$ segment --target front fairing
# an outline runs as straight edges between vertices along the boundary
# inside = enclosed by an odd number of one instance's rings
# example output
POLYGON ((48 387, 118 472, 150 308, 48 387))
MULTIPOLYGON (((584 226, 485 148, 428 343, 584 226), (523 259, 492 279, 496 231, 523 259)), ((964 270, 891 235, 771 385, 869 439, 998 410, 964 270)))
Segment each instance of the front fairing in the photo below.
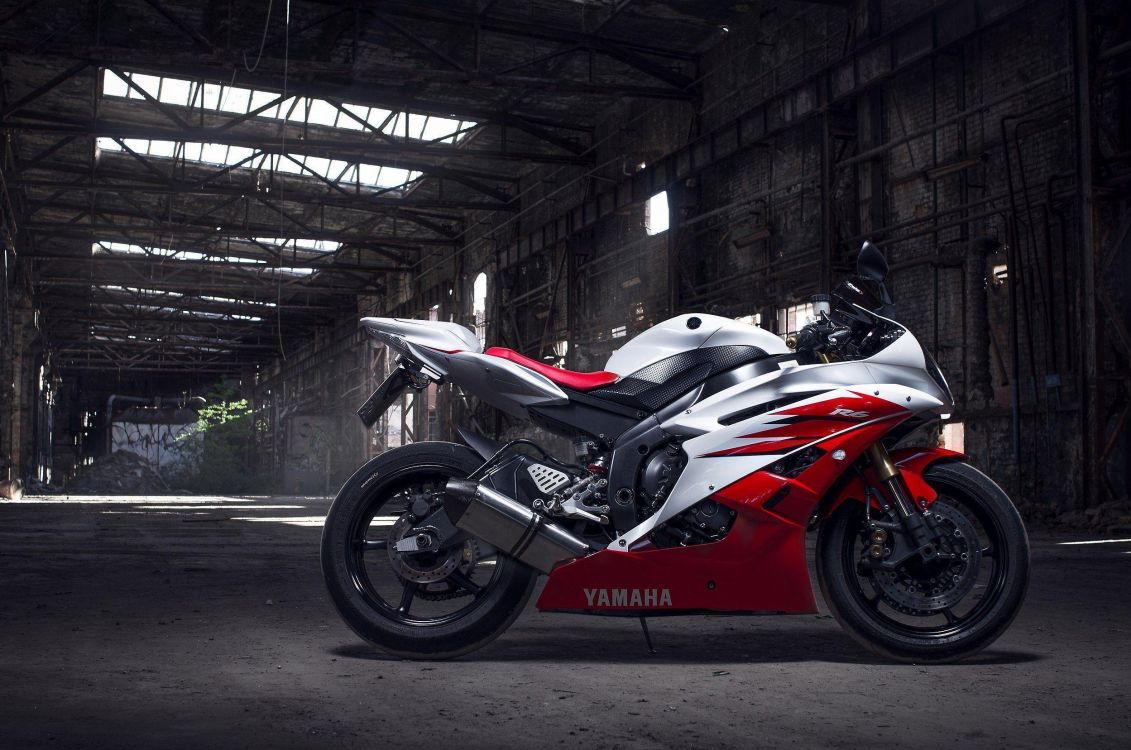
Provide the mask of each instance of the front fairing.
POLYGON ((942 403, 936 411, 941 414, 953 412, 954 400, 948 384, 935 360, 908 329, 896 321, 876 315, 888 329, 891 341, 861 362, 884 367, 884 372, 899 378, 893 382, 922 390, 942 403))

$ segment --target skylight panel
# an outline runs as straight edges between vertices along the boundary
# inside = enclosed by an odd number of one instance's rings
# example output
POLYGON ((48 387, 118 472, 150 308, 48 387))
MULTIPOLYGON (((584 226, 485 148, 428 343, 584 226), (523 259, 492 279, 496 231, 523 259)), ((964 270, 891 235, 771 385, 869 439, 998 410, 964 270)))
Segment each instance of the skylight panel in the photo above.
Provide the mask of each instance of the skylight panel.
MULTIPOLYGON (((270 266, 266 259, 261 259, 233 256, 210 255, 196 251, 178 250, 156 247, 145 247, 128 243, 112 242, 95 242, 92 246, 92 253, 128 254, 186 260, 253 265, 256 271, 268 274, 283 274, 297 276, 309 276, 317 269, 309 267, 281 266, 270 266)), ((308 239, 303 242, 316 242, 308 239)), ((114 290, 119 287, 106 287, 114 290)))
MULTIPOLYGON (((249 108, 250 107, 249 111, 254 111, 269 104, 279 98, 277 95, 271 92, 252 90, 249 108)), ((261 112, 260 116, 276 118, 279 116, 279 106, 276 105, 261 112)))
POLYGON ((213 302, 233 304, 238 304, 258 306, 268 307, 272 308, 276 307, 276 303, 267 301, 239 299, 215 296, 207 295, 200 295, 200 299, 213 302))
POLYGON ((229 147, 223 144, 209 143, 203 143, 201 153, 200 160, 206 162, 218 165, 226 165, 230 164, 228 157, 229 147))
MULTIPOLYGON (((464 131, 477 123, 421 114, 412 114, 345 102, 340 107, 324 99, 290 96, 279 105, 268 107, 254 116, 349 130, 364 130, 363 121, 373 128, 395 137, 441 142, 456 143, 468 134, 464 131), (347 110, 356 117, 345 114, 342 110, 347 110)), ((103 96, 144 100, 142 93, 129 85, 130 81, 151 97, 165 104, 196 107, 209 111, 245 115, 266 106, 280 97, 280 93, 218 83, 203 83, 187 79, 125 71, 124 78, 105 68, 103 76, 103 96)))
MULTIPOLYGON (((337 127, 356 130, 364 129, 364 124, 369 116, 370 112, 370 108, 360 105, 348 104, 344 104, 342 108, 355 116, 342 115, 338 118, 337 127)), ((380 127, 379 123, 373 127, 380 127)), ((384 110, 374 110, 379 112, 384 110)))
MULTIPOLYGON (((378 108, 371 108, 366 119, 367 123, 373 127, 379 129, 384 128, 393 115, 392 111, 378 108)), ((387 128, 382 131, 388 133, 392 132, 391 128, 387 128)), ((394 116, 393 121, 396 121, 394 116)))
POLYGON ((238 114, 246 114, 249 110, 249 106, 251 94, 251 90, 238 87, 230 87, 224 87, 223 95, 221 96, 220 109, 227 112, 238 114))
POLYGON ((437 117, 429 117, 421 135, 421 139, 432 141, 440 141, 454 135, 461 127, 460 121, 437 117))
MULTIPOLYGON (((261 168, 308 177, 314 175, 330 181, 384 189, 403 189, 410 183, 421 177, 421 172, 370 164, 352 164, 341 160, 294 154, 269 154, 262 164, 252 163, 259 152, 252 148, 222 144, 139 139, 121 139, 127 147, 138 154, 166 158, 182 155, 187 160, 228 167, 261 168)), ((96 139, 97 147, 105 151, 123 151, 122 146, 113 138, 101 136, 96 139)))
POLYGON ((206 110, 217 110, 219 107, 223 86, 210 83, 205 83, 203 87, 202 95, 198 96, 200 106, 206 110))
POLYGON ((309 250, 321 252, 332 252, 338 250, 342 243, 335 241, 317 239, 299 238, 253 237, 254 242, 281 247, 296 247, 303 250, 309 250))
POLYGON ((309 109, 306 115, 306 121, 310 124, 323 125, 332 127, 336 126, 339 113, 338 109, 328 102, 318 99, 309 99, 309 109))
POLYGON ((184 295, 178 292, 157 289, 149 287, 117 286, 119 285, 102 285, 101 288, 112 291, 124 292, 146 296, 158 296, 183 297, 184 295))
POLYGON ((104 95, 118 97, 128 97, 130 89, 126 81, 110 70, 106 70, 103 82, 103 91, 104 95))
POLYGON ((166 158, 170 158, 175 155, 176 143, 171 141, 149 141, 148 150, 149 155, 166 158))
POLYGON ((126 147, 138 153, 147 154, 149 150, 149 141, 145 139, 126 138, 121 140, 126 147))
MULTIPOLYGON (((406 113, 397 113, 390 118, 386 118, 382 121, 384 125, 381 132, 394 136, 405 136, 404 126, 402 120, 406 113)), ((377 123, 376 126, 381 128, 381 123, 377 123)))
POLYGON ((408 137, 416 139, 422 139, 424 129, 427 123, 428 117, 420 115, 408 114, 408 137))
POLYGON ((129 98, 138 99, 144 99, 144 97, 138 89, 142 90, 147 94, 155 99, 159 98, 161 82, 162 77, 144 74, 136 73, 129 76, 135 87, 129 87, 129 98))
POLYGON ((157 247, 146 247, 128 243, 102 241, 93 243, 92 248, 92 253, 128 254, 214 262, 234 263, 256 265, 263 265, 267 263, 266 259, 260 259, 235 256, 222 256, 214 254, 209 255, 197 251, 179 250, 157 247))
POLYGON ((193 86, 189 81, 181 79, 171 78, 164 78, 162 80, 159 98, 160 101, 181 106, 188 106, 190 99, 190 91, 193 86))

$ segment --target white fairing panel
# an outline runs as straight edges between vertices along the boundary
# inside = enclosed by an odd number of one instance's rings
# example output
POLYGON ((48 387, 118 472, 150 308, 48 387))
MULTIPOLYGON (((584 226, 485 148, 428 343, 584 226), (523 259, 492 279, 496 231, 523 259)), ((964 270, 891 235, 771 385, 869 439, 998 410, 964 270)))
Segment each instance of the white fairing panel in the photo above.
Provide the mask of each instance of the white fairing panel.
POLYGON ((723 317, 703 314, 688 314, 667 320, 633 338, 611 356, 604 369, 622 376, 628 375, 658 361, 679 353, 707 346, 745 345, 758 347, 770 354, 789 353, 784 342, 774 334, 752 325, 723 317), (697 327, 691 328, 687 325, 693 319, 700 321, 697 327))
POLYGON ((455 323, 405 319, 368 317, 361 320, 362 326, 378 340, 423 366, 438 378, 442 377, 456 383, 464 390, 507 413, 520 417, 527 417, 526 407, 536 405, 558 405, 568 403, 568 398, 557 385, 545 377, 508 360, 483 354, 481 343, 472 331, 455 323))
MULTIPOLYGON (((939 387, 926 372, 923 350, 913 335, 908 332, 880 352, 864 360, 799 366, 793 361, 781 361, 779 368, 709 396, 661 424, 666 433, 688 437, 682 447, 689 461, 662 507, 652 516, 620 537, 609 549, 626 550, 660 524, 721 489, 805 446, 799 446, 780 454, 711 456, 707 455, 740 448, 763 441, 757 434, 775 425, 773 412, 757 414, 729 425, 720 422, 745 411, 793 394, 815 393, 813 397, 790 403, 790 408, 837 399, 854 399, 864 392, 913 413, 950 411, 953 407, 949 393, 939 387)), ((846 425, 846 429, 856 429, 863 422, 846 425)))
POLYGON ((443 351, 457 351, 482 352, 482 346, 475 334, 466 327, 449 322, 391 318, 368 317, 360 319, 361 325, 369 332, 385 343, 396 348, 404 349, 398 342, 407 342, 443 351))

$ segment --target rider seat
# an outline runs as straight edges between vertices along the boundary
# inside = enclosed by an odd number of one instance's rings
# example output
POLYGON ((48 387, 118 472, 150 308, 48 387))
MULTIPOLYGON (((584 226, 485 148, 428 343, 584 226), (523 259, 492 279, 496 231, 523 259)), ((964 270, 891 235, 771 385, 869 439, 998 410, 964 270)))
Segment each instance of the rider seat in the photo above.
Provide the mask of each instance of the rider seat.
POLYGON ((523 355, 511 349, 499 347, 491 347, 485 350, 484 354, 508 360, 540 374, 556 384, 577 391, 588 391, 612 384, 618 380, 620 376, 615 373, 605 371, 589 372, 580 372, 567 370, 551 366, 523 355))

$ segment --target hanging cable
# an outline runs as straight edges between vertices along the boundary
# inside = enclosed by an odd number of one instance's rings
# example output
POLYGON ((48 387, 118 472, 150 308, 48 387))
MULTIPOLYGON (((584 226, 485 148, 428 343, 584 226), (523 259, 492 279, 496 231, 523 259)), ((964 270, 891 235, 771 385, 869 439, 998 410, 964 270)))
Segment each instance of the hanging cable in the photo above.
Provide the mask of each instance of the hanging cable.
POLYGON ((260 46, 255 63, 252 67, 247 64, 247 59, 246 52, 243 53, 243 65, 248 72, 254 73, 258 68, 264 51, 273 5, 273 0, 268 0, 267 16, 266 17, 262 34, 260 46))
MULTIPOLYGON (((282 334, 281 304, 281 285, 283 257, 285 250, 285 244, 280 251, 277 259, 276 282, 276 324, 279 353, 283 360, 287 360, 282 334)), ((289 40, 290 0, 286 0, 284 30, 284 66, 282 91, 283 103, 287 98, 287 91, 289 64, 289 40)), ((285 145, 287 121, 290 113, 289 108, 283 118, 280 141, 280 159, 285 153, 285 145)), ((280 202, 284 201, 285 189, 284 182, 280 182, 280 202)), ((278 220, 280 238, 282 230, 282 216, 278 220)), ((292 243, 292 253, 298 243, 292 243)))

